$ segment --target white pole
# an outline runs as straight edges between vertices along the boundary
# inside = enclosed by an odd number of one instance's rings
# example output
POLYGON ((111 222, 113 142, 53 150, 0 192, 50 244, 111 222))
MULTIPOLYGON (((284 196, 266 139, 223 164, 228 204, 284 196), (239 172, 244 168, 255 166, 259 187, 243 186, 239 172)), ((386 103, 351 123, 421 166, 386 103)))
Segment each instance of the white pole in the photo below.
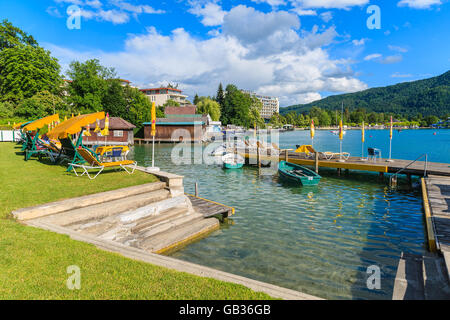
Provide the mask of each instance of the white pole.
POLYGON ((153 139, 152 154, 152 168, 154 168, 154 153, 155 141, 155 137, 153 134, 153 139))

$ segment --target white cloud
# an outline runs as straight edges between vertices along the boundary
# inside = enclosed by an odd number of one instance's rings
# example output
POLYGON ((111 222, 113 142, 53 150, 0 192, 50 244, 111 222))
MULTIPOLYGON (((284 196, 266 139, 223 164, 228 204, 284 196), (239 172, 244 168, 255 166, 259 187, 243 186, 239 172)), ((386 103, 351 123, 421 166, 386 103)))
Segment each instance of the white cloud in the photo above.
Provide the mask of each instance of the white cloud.
POLYGON ((283 0, 251 0, 251 1, 259 4, 262 3, 266 3, 273 7, 281 6, 282 5, 286 5, 286 2, 283 0))
POLYGON ((223 30, 226 35, 234 36, 244 43, 255 43, 263 39, 266 39, 278 32, 285 32, 289 33, 289 30, 295 30, 300 28, 300 22, 297 16, 285 11, 273 11, 268 13, 264 13, 243 5, 239 5, 231 9, 224 17, 223 30))
POLYGON ((408 52, 408 49, 403 47, 391 45, 388 45, 388 48, 393 51, 398 51, 396 52, 404 53, 408 52))
POLYGON ((411 74, 402 74, 398 72, 395 73, 390 76, 393 78, 409 78, 414 76, 411 74))
POLYGON ((356 46, 362 46, 370 39, 366 38, 363 38, 359 40, 356 39, 351 42, 356 46))
POLYGON ((403 60, 403 56, 401 55, 392 55, 394 56, 389 56, 385 58, 380 60, 380 63, 385 64, 392 64, 400 62, 403 60))
POLYGON ((398 4, 399 7, 406 6, 416 9, 425 9, 429 8, 434 5, 440 5, 443 3, 439 0, 401 0, 398 4))
POLYGON ((377 53, 375 54, 371 54, 365 57, 364 59, 365 61, 369 61, 373 60, 379 63, 384 64, 392 64, 400 62, 403 60, 403 56, 399 54, 397 55, 393 55, 383 58, 382 54, 377 53))
POLYGON ((376 54, 371 54, 366 56, 364 59, 366 61, 368 61, 380 58, 383 56, 381 54, 375 53, 376 54))
POLYGON ((370 0, 290 0, 293 6, 297 7, 306 8, 325 8, 329 9, 333 8, 340 9, 349 9, 349 7, 366 5, 370 0))
MULTIPOLYGON (((99 0, 53 0, 57 3, 62 4, 66 3, 79 6, 81 11, 81 16, 85 19, 96 19, 99 21, 106 21, 111 22, 114 24, 122 24, 127 23, 130 19, 130 15, 133 15, 136 19, 139 14, 161 14, 165 12, 162 10, 157 10, 148 5, 135 5, 123 0, 110 0, 107 2, 107 6, 99 0)), ((58 8, 49 7, 46 12, 51 15, 56 16, 58 8)))
POLYGON ((192 8, 187 11, 199 17, 203 17, 201 21, 203 25, 208 26, 217 26, 222 24, 224 17, 226 13, 221 6, 215 3, 211 2, 204 4, 198 3, 200 2, 195 2, 191 1, 192 8))
POLYGON ((320 18, 325 22, 328 23, 331 19, 332 21, 333 15, 334 14, 330 11, 327 11, 325 12, 324 12, 320 14, 320 18))
POLYGON ((290 10, 290 11, 295 13, 300 16, 316 16, 317 14, 318 13, 314 10, 309 10, 303 9, 296 7, 291 9, 290 10))
MULTIPOLYGON (((124 50, 115 52, 79 52, 49 44, 45 46, 51 50, 53 55, 59 58, 64 69, 73 60, 84 60, 90 58, 98 58, 103 65, 115 67, 121 77, 125 77, 141 87, 158 86, 168 81, 180 83, 182 89, 189 95, 199 94, 204 95, 213 95, 219 82, 235 84, 239 87, 280 97, 281 104, 285 106, 294 103, 309 102, 320 98, 320 92, 351 92, 366 89, 367 85, 352 76, 347 61, 332 60, 326 51, 320 47, 308 48, 306 38, 299 38, 293 43, 286 42, 284 47, 275 53, 269 52, 255 56, 249 55, 253 45, 241 41, 234 35, 218 34, 209 39, 197 39, 183 29, 174 29, 170 35, 163 35, 152 27, 144 34, 132 36, 126 41, 124 50), (302 50, 297 46, 300 39, 302 50)), ((311 32, 307 36, 312 37, 322 35, 311 32)))

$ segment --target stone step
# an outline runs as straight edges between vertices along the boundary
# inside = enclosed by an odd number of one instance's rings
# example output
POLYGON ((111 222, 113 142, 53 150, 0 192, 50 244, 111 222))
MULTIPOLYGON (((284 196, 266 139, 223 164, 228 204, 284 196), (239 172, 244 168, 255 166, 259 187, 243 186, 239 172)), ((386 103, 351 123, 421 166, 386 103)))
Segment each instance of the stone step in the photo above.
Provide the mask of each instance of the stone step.
POLYGON ((197 238, 207 234, 219 228, 220 224, 217 218, 207 218, 199 217, 172 230, 150 237, 139 243, 139 247, 150 252, 159 253, 172 248, 192 241, 197 238))
POLYGON ((443 257, 436 255, 431 255, 429 256, 424 256, 422 261, 423 267, 424 291, 426 300, 450 300, 450 285, 449 281, 448 274, 443 257))
POLYGON ((185 213, 178 216, 159 223, 142 230, 139 234, 139 238, 145 239, 157 236, 159 234, 163 233, 181 226, 186 225, 193 221, 204 217, 200 214, 196 213, 189 213, 186 209, 185 213))
MULTIPOLYGON (((165 189, 160 189, 153 191, 135 195, 124 198, 76 209, 53 215, 39 218, 46 222, 62 226, 70 227, 75 230, 85 228, 82 226, 91 223, 95 223, 107 222, 109 221, 102 221, 102 219, 123 213, 131 210, 135 210, 141 207, 167 199, 170 195, 169 191, 165 189)), ((108 223, 115 223, 114 219, 108 223)))
POLYGON ((140 194, 147 193, 166 188, 166 183, 162 182, 151 183, 104 192, 85 196, 63 200, 26 208, 19 209, 12 212, 14 217, 19 220, 28 220, 76 209, 82 208, 94 205, 121 199, 140 194))
POLYGON ((450 285, 447 271, 443 257, 437 254, 429 253, 423 256, 403 253, 400 260, 394 285, 394 289, 393 300, 446 300, 450 299, 450 285))
POLYGON ((422 257, 420 256, 406 253, 402 253, 398 266, 394 286, 393 295, 392 300, 424 300, 425 298, 424 286, 423 271, 422 257))
POLYGON ((179 207, 181 208, 173 208, 166 211, 162 213, 158 216, 151 216, 143 218, 137 221, 135 227, 131 228, 131 232, 134 233, 138 233, 148 228, 170 219, 184 215, 188 212, 187 208, 179 207))

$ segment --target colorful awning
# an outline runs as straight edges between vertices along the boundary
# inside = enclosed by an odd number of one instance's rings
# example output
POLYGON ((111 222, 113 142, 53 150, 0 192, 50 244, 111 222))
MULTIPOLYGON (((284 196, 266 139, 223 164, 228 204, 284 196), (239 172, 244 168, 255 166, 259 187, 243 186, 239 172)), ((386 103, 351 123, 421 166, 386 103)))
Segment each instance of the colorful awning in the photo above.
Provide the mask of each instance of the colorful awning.
POLYGON ((32 131, 43 128, 44 126, 56 121, 59 121, 59 115, 57 114, 53 114, 55 115, 48 116, 34 121, 30 123, 23 127, 23 130, 26 131, 32 131))
POLYGON ((70 134, 75 134, 81 131, 83 127, 93 123, 106 117, 104 112, 98 112, 96 113, 88 114, 84 115, 80 115, 69 119, 60 124, 46 135, 51 139, 55 139, 66 138, 70 134))

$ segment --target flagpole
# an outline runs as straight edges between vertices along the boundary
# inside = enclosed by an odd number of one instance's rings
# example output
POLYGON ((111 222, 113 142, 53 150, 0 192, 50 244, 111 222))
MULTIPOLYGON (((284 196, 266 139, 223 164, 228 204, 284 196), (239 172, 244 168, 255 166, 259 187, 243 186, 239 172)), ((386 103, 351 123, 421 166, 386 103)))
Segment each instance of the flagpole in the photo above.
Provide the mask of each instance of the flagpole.
POLYGON ((159 171, 160 169, 156 167, 155 166, 154 160, 155 156, 155 146, 156 126, 156 107, 155 102, 152 102, 151 117, 151 125, 152 145, 152 166, 151 168, 147 168, 147 170, 152 171, 159 171))
POLYGON ((393 129, 393 120, 391 115, 390 122, 390 142, 389 155, 389 159, 385 161, 388 162, 393 162, 392 158, 391 157, 392 145, 393 129))
POLYGON ((154 158, 155 142, 155 135, 153 135, 152 155, 152 168, 154 168, 154 158))

